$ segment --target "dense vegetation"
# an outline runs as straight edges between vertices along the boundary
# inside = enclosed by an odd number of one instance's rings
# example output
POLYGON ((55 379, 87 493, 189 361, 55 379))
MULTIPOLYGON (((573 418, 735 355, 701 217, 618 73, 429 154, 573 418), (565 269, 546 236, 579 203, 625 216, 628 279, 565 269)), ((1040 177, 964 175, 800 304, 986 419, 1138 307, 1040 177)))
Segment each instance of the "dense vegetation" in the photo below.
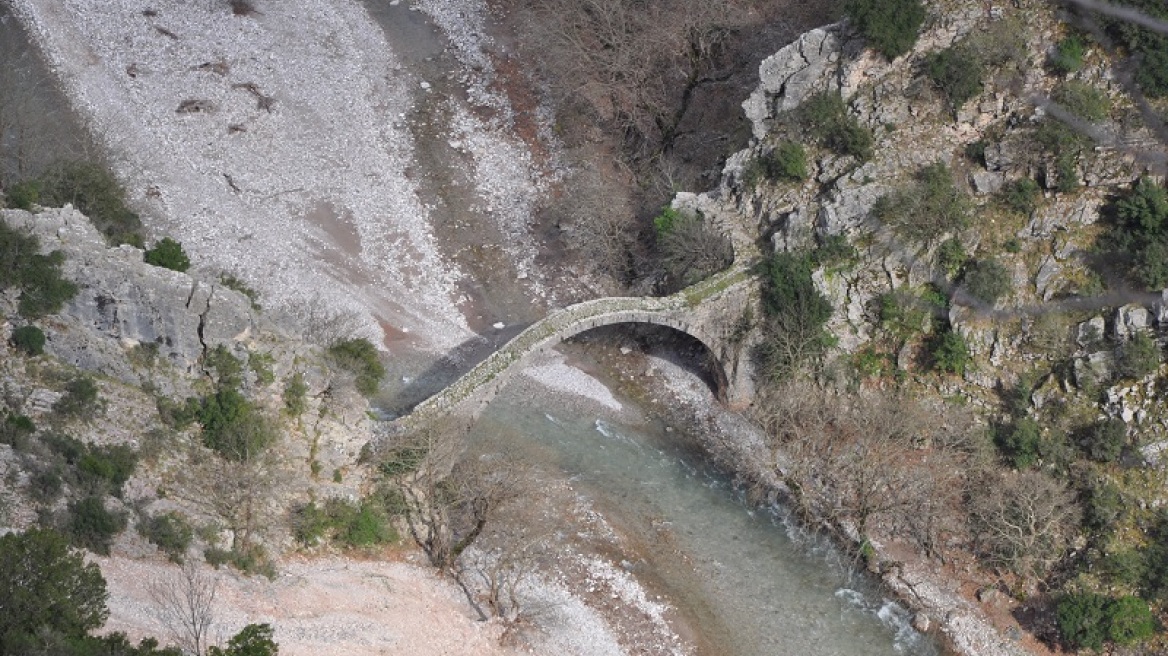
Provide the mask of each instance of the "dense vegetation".
POLYGON ((871 46, 890 60, 908 52, 915 44, 926 17, 926 11, 920 0, 849 0, 844 5, 846 14, 868 41, 871 46))
POLYGON ((39 239, 35 236, 12 227, 0 221, 0 289, 15 288, 20 290, 19 311, 22 316, 33 319, 58 312, 65 303, 77 294, 76 285, 62 277, 60 269, 65 257, 59 250, 46 255, 41 254, 39 239))

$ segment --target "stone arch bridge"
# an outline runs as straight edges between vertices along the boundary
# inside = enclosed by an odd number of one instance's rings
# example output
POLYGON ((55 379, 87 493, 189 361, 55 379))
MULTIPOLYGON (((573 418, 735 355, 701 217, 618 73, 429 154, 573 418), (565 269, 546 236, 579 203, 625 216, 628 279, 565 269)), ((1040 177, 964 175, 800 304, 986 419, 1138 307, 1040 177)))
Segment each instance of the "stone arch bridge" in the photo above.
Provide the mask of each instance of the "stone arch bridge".
POLYGON ((757 314, 758 282, 745 265, 737 264, 729 269, 668 297, 612 297, 586 301, 557 310, 527 328, 450 385, 421 403, 409 413, 391 422, 390 432, 413 432, 444 416, 456 415, 471 419, 477 416, 530 355, 592 328, 623 323, 644 323, 670 327, 694 337, 708 348, 715 362, 716 391, 721 400, 732 406, 749 405, 754 395, 752 363, 749 355, 752 333, 749 316, 757 314))

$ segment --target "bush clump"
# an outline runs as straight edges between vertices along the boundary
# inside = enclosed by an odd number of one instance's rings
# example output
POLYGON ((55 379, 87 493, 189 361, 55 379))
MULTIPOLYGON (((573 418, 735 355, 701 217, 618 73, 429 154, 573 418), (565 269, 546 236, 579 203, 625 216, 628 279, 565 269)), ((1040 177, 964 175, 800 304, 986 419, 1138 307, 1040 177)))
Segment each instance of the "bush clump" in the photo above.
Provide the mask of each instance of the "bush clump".
POLYGON ((937 263, 944 270, 946 275, 951 279, 956 278, 964 267, 969 258, 960 240, 955 237, 952 237, 942 242, 938 248, 937 253, 937 263))
POLYGON ((945 96, 951 109, 956 111, 981 92, 983 84, 984 68, 979 59, 965 48, 955 46, 930 55, 924 62, 926 74, 945 96))
POLYGON ((1084 433, 1081 442, 1083 453, 1093 460, 1104 463, 1116 462, 1121 455, 1127 436, 1127 425, 1121 420, 1112 418, 1092 424, 1084 433))
POLYGON ((997 195, 998 202, 1005 208, 1022 215, 1028 216, 1036 210, 1041 193, 1039 185, 1033 180, 1029 178, 1022 178, 1005 184, 997 195))
POLYGON ((168 512, 142 519, 137 526, 138 532, 165 553, 172 562, 179 563, 183 562, 184 556, 193 538, 193 530, 188 521, 181 515, 176 512, 168 512))
POLYGON ((303 373, 297 372, 286 381, 283 393, 284 410, 293 417, 297 417, 304 413, 307 408, 307 403, 306 396, 308 389, 303 373))
POLYGON ((1009 271, 1001 264, 995 260, 989 259, 976 262, 967 271, 963 279, 964 288, 972 297, 988 305, 993 305, 1000 299, 1008 294, 1012 287, 1012 279, 1009 271))
POLYGON ((1070 34, 1059 41, 1050 56, 1048 63, 1052 70, 1058 74, 1065 75, 1076 72, 1081 69, 1086 51, 1086 43, 1082 37, 1077 34, 1070 34))
POLYGON ((246 462, 255 457, 276 440, 275 429, 259 409, 233 388, 221 388, 217 392, 202 399, 196 417, 202 428, 203 444, 226 459, 237 462, 246 462))
POLYGON ((1105 213, 1111 220, 1112 226, 1101 246, 1122 261, 1131 261, 1127 272, 1137 282, 1150 289, 1161 289, 1168 286, 1168 189, 1147 178, 1140 178, 1129 191, 1120 195, 1105 209, 1105 213))
POLYGON ((368 397, 376 393, 381 382, 386 375, 386 371, 379 358, 377 350, 368 339, 360 338, 353 338, 335 342, 328 350, 328 354, 336 364, 354 374, 357 390, 368 397))
POLYGON ((1037 462, 1041 454, 1041 431, 1036 421, 1029 417, 1022 417, 1005 425, 999 426, 994 430, 994 441, 1003 456, 1015 469, 1022 470, 1028 469, 1037 462))
POLYGON ((19 313, 26 318, 34 319, 59 311, 65 302, 73 298, 78 290, 76 285, 62 277, 60 269, 64 261, 64 254, 58 250, 46 255, 40 253, 40 243, 36 236, 9 226, 0 220, 0 288, 19 288, 21 292, 18 309, 19 313))
POLYGON ((873 154, 873 137, 870 130, 860 125, 856 118, 849 115, 842 98, 838 93, 825 92, 812 96, 804 101, 796 111, 798 120, 803 129, 822 146, 838 154, 852 156, 862 161, 870 159, 873 154))
POLYGON ((65 523, 67 532, 73 544, 102 555, 108 555, 114 537, 126 528, 126 519, 123 514, 107 511, 101 496, 90 496, 69 504, 65 523))
POLYGON ((52 406, 53 415, 63 420, 85 419, 92 418, 102 407, 97 386, 92 379, 87 376, 79 376, 72 379, 66 384, 64 393, 52 406))
POLYGON ((881 197, 873 206, 872 213, 879 220, 891 226, 904 237, 918 241, 928 241, 948 232, 961 230, 969 226, 970 203, 966 194, 957 189, 948 166, 941 161, 921 168, 913 185, 881 197))
POLYGON ((23 451, 27 446, 27 438, 36 432, 35 424, 29 417, 12 413, 4 414, 3 420, 0 424, 0 444, 7 444, 17 451, 23 451))
POLYGON ((1160 348, 1153 338, 1144 332, 1138 332, 1120 346, 1120 355, 1118 365, 1118 372, 1124 377, 1140 379, 1156 371, 1159 367, 1161 359, 1160 348))
POLYGON ((811 276, 813 268, 809 254, 784 253, 775 254, 766 264, 763 303, 766 318, 766 337, 761 347, 761 355, 772 377, 779 379, 789 376, 803 364, 819 357, 832 343, 831 338, 824 328, 832 313, 830 302, 816 289, 811 276))
POLYGON ((962 376, 972 359, 964 339, 958 332, 947 330, 935 337, 930 351, 932 362, 932 369, 939 372, 962 376))
POLYGON ((881 53, 890 61, 903 54, 907 53, 915 44, 926 16, 926 11, 920 0, 849 0, 845 5, 845 13, 874 49, 881 53))
POLYGON ((1066 643, 1076 649, 1086 648, 1101 651, 1105 642, 1127 645, 1135 644, 1153 635, 1156 628, 1156 621, 1147 603, 1138 597, 1130 596, 1112 598, 1094 593, 1079 593, 1065 596, 1056 605, 1056 619, 1061 635, 1066 643))
POLYGON ((145 251, 143 260, 148 264, 180 272, 186 272, 190 266, 190 261, 181 244, 167 236, 161 240, 152 248, 145 251))
POLYGON ((17 350, 21 351, 30 356, 42 355, 45 343, 45 335, 38 327, 31 325, 27 325, 18 328, 13 331, 11 338, 11 343, 17 350))
POLYGON ((321 507, 312 501, 297 510, 294 515, 294 532, 298 541, 307 546, 313 546, 328 538, 352 548, 368 547, 398 541, 399 537, 390 524, 384 508, 375 499, 366 499, 358 505, 339 498, 330 498, 321 507))

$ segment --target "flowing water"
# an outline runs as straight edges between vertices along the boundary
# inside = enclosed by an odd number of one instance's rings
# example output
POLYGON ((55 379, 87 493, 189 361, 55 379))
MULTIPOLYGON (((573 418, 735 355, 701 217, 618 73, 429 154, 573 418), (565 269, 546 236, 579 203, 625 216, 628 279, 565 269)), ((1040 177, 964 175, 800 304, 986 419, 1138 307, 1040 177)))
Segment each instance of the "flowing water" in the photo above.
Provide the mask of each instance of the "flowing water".
POLYGON ((634 573, 653 582, 719 656, 867 656, 903 654, 930 655, 939 653, 931 641, 910 629, 908 612, 883 596, 870 579, 852 570, 841 554, 823 539, 802 535, 781 508, 755 510, 742 501, 725 477, 705 464, 700 454, 687 447, 688 437, 659 425, 625 426, 566 408, 534 408, 530 399, 504 392, 487 410, 473 434, 546 459, 542 466, 558 468, 619 529, 644 544, 660 543, 660 532, 669 532, 669 549, 650 550, 634 573))

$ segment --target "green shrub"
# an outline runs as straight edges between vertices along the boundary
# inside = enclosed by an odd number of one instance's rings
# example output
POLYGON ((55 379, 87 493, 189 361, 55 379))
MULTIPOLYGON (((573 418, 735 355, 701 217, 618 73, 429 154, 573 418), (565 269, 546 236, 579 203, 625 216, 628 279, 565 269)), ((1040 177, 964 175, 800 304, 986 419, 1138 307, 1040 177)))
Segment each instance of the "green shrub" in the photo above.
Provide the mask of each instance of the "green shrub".
POLYGON ((167 237, 161 240, 151 249, 144 251, 144 261, 149 264, 180 272, 186 272, 190 266, 190 261, 179 242, 167 237))
MULTIPOLYGON (((1092 18, 1105 27, 1108 36, 1115 40, 1127 55, 1136 80, 1145 94, 1151 97, 1160 97, 1168 95, 1168 36, 1148 27, 1144 27, 1122 17, 1093 14, 1092 18)), ((1168 7, 1160 0, 1120 0, 1115 3, 1133 8, 1153 18, 1168 20, 1168 7)))
POLYGON ((678 211, 669 206, 664 206, 661 211, 653 220, 653 224, 656 236, 660 238, 673 231, 676 222, 680 219, 681 215, 678 211))
POLYGON ((66 523, 67 531, 73 544, 102 555, 109 555, 109 549, 115 536, 126 528, 126 519, 124 515, 107 511, 101 497, 90 496, 69 504, 66 523))
POLYGON ((354 338, 335 342, 328 350, 328 354, 336 364, 352 373, 356 376, 356 387, 363 395, 370 396, 376 393, 381 382, 386 375, 386 371, 380 360, 377 350, 369 340, 362 338, 354 338))
POLYGON ((1059 41, 1049 60, 1049 64, 1053 71, 1062 75, 1076 72, 1081 69, 1086 51, 1086 44, 1083 38, 1077 34, 1070 34, 1059 41))
POLYGON ((932 367, 934 371, 962 376, 971 361, 971 357, 965 340, 958 332, 947 330, 935 338, 931 349, 932 367))
POLYGON ((898 340, 903 342, 911 338, 923 330, 931 309, 926 301, 905 290, 898 290, 881 295, 878 300, 880 321, 881 328, 898 340))
POLYGON ((945 272, 950 279, 956 278, 964 267, 968 258, 964 248, 960 240, 955 237, 951 237, 940 244, 937 253, 937 260, 938 264, 945 272))
POLYGON ((1130 378, 1142 378, 1156 371, 1159 367, 1161 359, 1160 349, 1154 339, 1144 332, 1139 332, 1123 343, 1120 349, 1120 356, 1118 364, 1118 371, 1122 376, 1130 378))
POLYGON ((307 407, 306 395, 308 388, 302 372, 296 372, 286 382, 283 393, 283 398, 285 411, 292 416, 297 417, 304 413, 307 407))
POLYGON ((199 399, 189 398, 182 402, 177 402, 160 395, 156 400, 156 406, 162 423, 171 428, 182 430, 197 421, 201 405, 199 399))
POLYGON ((966 145, 963 151, 964 156, 972 162, 984 168, 986 165, 986 151, 990 144, 985 139, 979 139, 966 145))
POLYGON ((1000 263, 993 259, 978 261, 969 268, 963 278, 963 283, 966 290, 972 297, 988 305, 993 305, 1000 299, 1010 293, 1012 286, 1012 278, 1009 271, 1000 263))
POLYGON ((980 60, 965 48, 955 46, 933 54, 927 57, 924 63, 926 74, 942 92, 953 110, 958 110, 967 102, 978 95, 982 90, 984 70, 980 60))
POLYGON ((35 425, 31 419, 25 416, 12 413, 4 414, 3 420, 0 424, 0 444, 7 444, 17 451, 24 451, 28 445, 28 437, 35 433, 36 429, 35 425))
POLYGON ((1105 463, 1116 462, 1119 458, 1126 442, 1127 430, 1126 423, 1117 419, 1107 419, 1091 426, 1085 433, 1081 442, 1084 453, 1093 460, 1105 463))
POLYGON ((796 118, 805 131, 810 135, 822 146, 840 155, 849 155, 863 161, 871 158, 873 154, 873 137, 870 130, 860 125, 856 119, 848 114, 846 106, 838 93, 825 92, 808 97, 796 111, 796 118))
POLYGON ((60 270, 65 255, 58 250, 46 255, 40 254, 40 243, 36 236, 10 227, 0 220, 0 288, 19 288, 21 292, 18 309, 22 316, 33 319, 59 311, 62 305, 77 294, 77 286, 62 277, 60 270))
POLYGON ((926 11, 920 0, 849 0, 844 6, 846 15, 869 42, 872 47, 890 60, 908 52, 915 44, 926 16, 926 11))
POLYGON ((889 225, 904 237, 918 241, 928 241, 948 232, 965 229, 969 223, 970 204, 967 195, 957 189, 950 171, 942 161, 924 167, 918 172, 917 179, 911 186, 883 196, 875 204, 871 212, 877 219, 889 225))
POLYGON ((1101 650, 1107 637, 1107 608, 1109 601, 1105 596, 1092 593, 1068 595, 1057 602, 1056 609, 1056 621, 1064 641, 1075 649, 1083 648, 1101 650))
POLYGON ((1019 470, 1029 469, 1039 459, 1042 440, 1039 426, 1032 418, 1022 417, 1008 424, 995 428, 995 443, 1006 460, 1015 468, 1019 470))
POLYGON ((775 149, 768 160, 768 165, 767 169, 769 176, 779 180, 794 181, 803 181, 809 176, 806 153, 801 144, 789 141, 783 141, 775 149))
POLYGON ((47 506, 55 503, 63 491, 64 483, 61 467, 54 465, 37 470, 29 479, 29 493, 34 500, 47 506))
POLYGON ((1121 645, 1129 645, 1136 644, 1150 637, 1155 633, 1157 623, 1147 603, 1138 597, 1128 595, 1121 597, 1112 601, 1108 608, 1109 624, 1108 636, 1112 642, 1121 645))
POLYGON ((53 415, 64 420, 81 419, 90 419, 98 412, 102 405, 99 398, 98 388, 92 379, 87 376, 79 376, 70 380, 66 385, 63 395, 53 404, 52 409, 53 415))
POLYGON ((314 502, 310 502, 293 510, 292 517, 293 535, 298 542, 305 546, 315 546, 327 538, 331 523, 327 514, 314 502))
POLYGON ((1135 644, 1152 636, 1156 629, 1156 621, 1147 603, 1137 597, 1131 596, 1112 598, 1093 593, 1066 595, 1056 605, 1056 620, 1064 641, 1074 648, 1086 648, 1100 651, 1107 640, 1121 645, 1135 644))
POLYGON ((115 244, 126 243, 141 247, 143 243, 140 233, 142 226, 139 216, 128 207, 125 200, 125 192, 109 170, 94 162, 75 162, 59 165, 40 178, 40 196, 42 205, 59 206, 69 203, 89 217, 97 229, 115 244))
POLYGON ((367 547, 397 541, 397 535, 382 512, 371 503, 366 502, 361 504, 357 511, 346 524, 339 536, 344 543, 351 547, 367 547))
POLYGON ((38 327, 31 325, 26 325, 18 328, 13 331, 11 339, 12 345, 17 349, 30 356, 42 355, 45 343, 45 335, 38 327))
POLYGON ((261 411, 234 389, 224 388, 202 400, 196 417, 202 427, 203 444, 228 460, 239 462, 249 461, 265 450, 276 438, 275 429, 261 411))
POLYGON ((237 388, 242 382, 243 362, 238 358, 223 344, 219 344, 213 349, 207 351, 204 357, 204 366, 216 371, 216 383, 218 388, 237 388))
POLYGON ((138 451, 127 445, 110 445, 108 446, 86 446, 84 454, 77 460, 77 469, 83 480, 93 481, 110 494, 120 497, 122 493, 122 487, 134 473, 138 462, 138 451))
POLYGON ((179 563, 183 562, 184 556, 193 539, 193 528, 181 514, 172 511, 145 518, 138 522, 137 529, 139 533, 165 553, 172 562, 179 563))
MULTIPOLYGON (((274 628, 269 624, 249 624, 229 640, 226 649, 211 645, 207 652, 207 656, 275 656, 279 653, 278 644, 273 640, 274 628)), ((251 5, 241 0, 235 0, 232 6, 243 5, 251 5)))
POLYGON ((1041 193, 1039 185, 1033 180, 1029 178, 1022 178, 1005 184, 997 195, 998 202, 1005 208, 1022 215, 1028 216, 1036 210, 1041 193))
POLYGON ((1147 178, 1141 178, 1128 191, 1117 196, 1104 210, 1104 215, 1110 219, 1111 228, 1100 244, 1102 249, 1110 252, 1120 260, 1126 260, 1132 263, 1127 272, 1133 279, 1151 289, 1160 289, 1168 285, 1168 190, 1147 178))
POLYGON ((1064 193, 1068 193, 1078 189, 1081 185, 1081 181, 1078 174, 1077 155, 1069 153, 1060 153, 1056 159, 1055 166, 1056 176, 1056 182, 1055 189, 1060 192, 1064 193))
POLYGON ((1109 532, 1119 519, 1123 511, 1123 498, 1120 490, 1117 485, 1105 479, 1100 478, 1092 482, 1086 493, 1083 519, 1084 527, 1094 532, 1101 533, 1109 532))
POLYGON ((31 211, 34 205, 39 204, 40 196, 40 183, 36 180, 27 180, 11 185, 6 189, 5 204, 11 208, 31 211))
POLYGON ((809 254, 775 253, 765 266, 763 297, 763 307, 767 317, 766 336, 762 346, 763 359, 773 378, 787 377, 803 364, 819 357, 831 344, 831 337, 823 328, 833 313, 830 303, 815 287, 811 277, 812 263, 809 254))

